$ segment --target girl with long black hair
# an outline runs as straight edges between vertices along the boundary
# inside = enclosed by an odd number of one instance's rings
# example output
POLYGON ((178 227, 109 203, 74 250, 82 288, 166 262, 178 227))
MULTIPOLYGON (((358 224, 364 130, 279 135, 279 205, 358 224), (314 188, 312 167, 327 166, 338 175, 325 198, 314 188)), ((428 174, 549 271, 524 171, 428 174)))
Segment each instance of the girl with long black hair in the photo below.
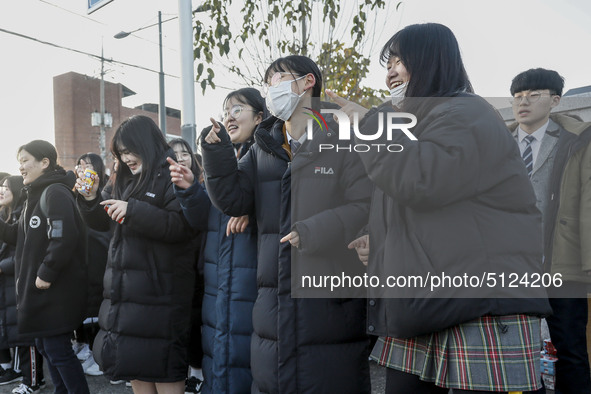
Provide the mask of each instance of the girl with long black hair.
MULTIPOLYGON (((133 116, 122 123, 113 137, 111 149, 119 164, 111 195, 102 197, 98 192, 100 180, 96 179, 91 192, 78 191, 85 199, 78 202, 89 226, 102 231, 108 230, 111 225, 115 226, 110 246, 104 280, 104 299, 99 312, 100 330, 95 339, 93 350, 94 356, 104 373, 112 380, 130 380, 135 393, 184 393, 187 366, 187 349, 189 337, 190 313, 194 282, 194 251, 193 234, 185 219, 174 193, 166 159, 175 156, 154 121, 146 116, 133 116)), ((82 180, 78 179, 78 186, 82 186, 82 180)))
MULTIPOLYGON (((380 58, 387 64, 387 81, 397 108, 390 103, 369 111, 361 123, 362 131, 375 131, 385 114, 399 110, 416 115, 417 124, 412 130, 416 141, 399 132, 393 133, 390 141, 375 141, 399 144, 404 150, 394 153, 384 152, 360 155, 369 177, 375 185, 369 223, 370 251, 362 256, 368 263, 368 273, 382 278, 412 275, 416 277, 480 277, 485 274, 486 283, 479 287, 457 285, 426 290, 420 286, 388 290, 370 289, 367 327, 370 332, 380 336, 371 357, 387 369, 387 393, 457 393, 530 391, 540 388, 540 317, 551 312, 544 288, 507 289, 488 279, 516 273, 520 276, 542 273, 541 219, 535 206, 536 200, 517 146, 500 117, 484 99, 473 94, 456 39, 451 30, 439 23, 410 25, 394 35, 383 47, 380 58)), ((333 94, 336 103, 348 110, 356 106, 333 94)), ((362 243, 350 245, 367 249, 362 243)))

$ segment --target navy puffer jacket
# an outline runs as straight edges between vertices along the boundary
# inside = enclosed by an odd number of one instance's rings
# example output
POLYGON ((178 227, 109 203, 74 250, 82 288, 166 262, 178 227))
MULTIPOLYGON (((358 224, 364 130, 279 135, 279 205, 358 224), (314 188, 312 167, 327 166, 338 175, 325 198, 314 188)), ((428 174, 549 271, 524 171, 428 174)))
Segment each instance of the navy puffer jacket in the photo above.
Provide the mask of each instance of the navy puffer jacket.
POLYGON ((202 308, 202 341, 204 357, 202 366, 204 378, 202 392, 219 394, 226 393, 246 393, 250 391, 252 380, 250 369, 250 343, 252 331, 252 309, 257 295, 256 280, 256 226, 251 223, 243 233, 226 236, 226 227, 230 218, 212 206, 201 184, 196 183, 185 190, 175 188, 175 193, 178 197, 186 217, 193 228, 206 230, 206 239, 204 253, 204 294, 202 308), (209 209, 209 216, 204 215, 209 209))

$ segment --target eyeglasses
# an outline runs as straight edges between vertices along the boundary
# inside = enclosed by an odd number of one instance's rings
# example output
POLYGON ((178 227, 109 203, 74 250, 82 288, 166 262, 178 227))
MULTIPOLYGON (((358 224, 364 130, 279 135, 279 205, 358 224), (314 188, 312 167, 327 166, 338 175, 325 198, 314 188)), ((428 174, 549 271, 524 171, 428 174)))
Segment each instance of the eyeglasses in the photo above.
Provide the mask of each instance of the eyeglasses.
POLYGON ((183 151, 175 154, 177 159, 177 161, 188 161, 191 159, 191 155, 189 152, 183 151))
POLYGON ((542 93, 538 91, 532 91, 527 94, 515 96, 511 99, 511 103, 514 105, 520 105, 524 98, 526 98, 529 104, 530 103, 531 104, 536 102, 539 101, 542 96, 546 96, 550 97, 554 95, 553 94, 547 93, 542 93))
POLYGON ((268 93, 270 87, 277 87, 282 81, 282 75, 292 75, 295 79, 298 75, 288 72, 277 72, 272 75, 272 76, 269 83, 263 83, 262 88, 262 92, 261 90, 262 97, 266 97, 268 93))
POLYGON ((229 115, 230 116, 234 119, 238 119, 243 111, 247 111, 256 112, 254 113, 260 112, 253 109, 244 108, 242 105, 233 105, 229 111, 224 111, 223 114, 223 119, 228 119, 229 115))

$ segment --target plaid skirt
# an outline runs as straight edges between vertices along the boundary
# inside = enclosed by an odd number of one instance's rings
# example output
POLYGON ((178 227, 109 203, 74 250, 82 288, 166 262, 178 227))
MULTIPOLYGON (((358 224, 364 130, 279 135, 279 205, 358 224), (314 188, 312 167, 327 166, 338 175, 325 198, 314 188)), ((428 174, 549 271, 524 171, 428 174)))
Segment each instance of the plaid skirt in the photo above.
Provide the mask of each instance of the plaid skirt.
POLYGON ((421 380, 432 382, 439 387, 467 390, 498 391, 532 391, 540 388, 540 318, 523 315, 511 315, 509 316, 487 316, 434 333, 408 339, 379 337, 370 357, 383 366, 419 376, 421 380))

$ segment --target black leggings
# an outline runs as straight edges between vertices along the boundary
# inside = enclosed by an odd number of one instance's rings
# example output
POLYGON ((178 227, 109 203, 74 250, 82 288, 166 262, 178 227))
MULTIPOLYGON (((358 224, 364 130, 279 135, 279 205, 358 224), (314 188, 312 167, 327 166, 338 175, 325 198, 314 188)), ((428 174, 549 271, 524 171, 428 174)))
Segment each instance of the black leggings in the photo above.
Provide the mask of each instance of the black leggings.
POLYGON ((385 394, 446 394, 450 393, 459 394, 480 394, 484 393, 483 391, 465 390, 453 389, 451 392, 450 389, 437 386, 433 383, 427 382, 420 380, 418 376, 390 368, 386 368, 386 383, 385 394))

